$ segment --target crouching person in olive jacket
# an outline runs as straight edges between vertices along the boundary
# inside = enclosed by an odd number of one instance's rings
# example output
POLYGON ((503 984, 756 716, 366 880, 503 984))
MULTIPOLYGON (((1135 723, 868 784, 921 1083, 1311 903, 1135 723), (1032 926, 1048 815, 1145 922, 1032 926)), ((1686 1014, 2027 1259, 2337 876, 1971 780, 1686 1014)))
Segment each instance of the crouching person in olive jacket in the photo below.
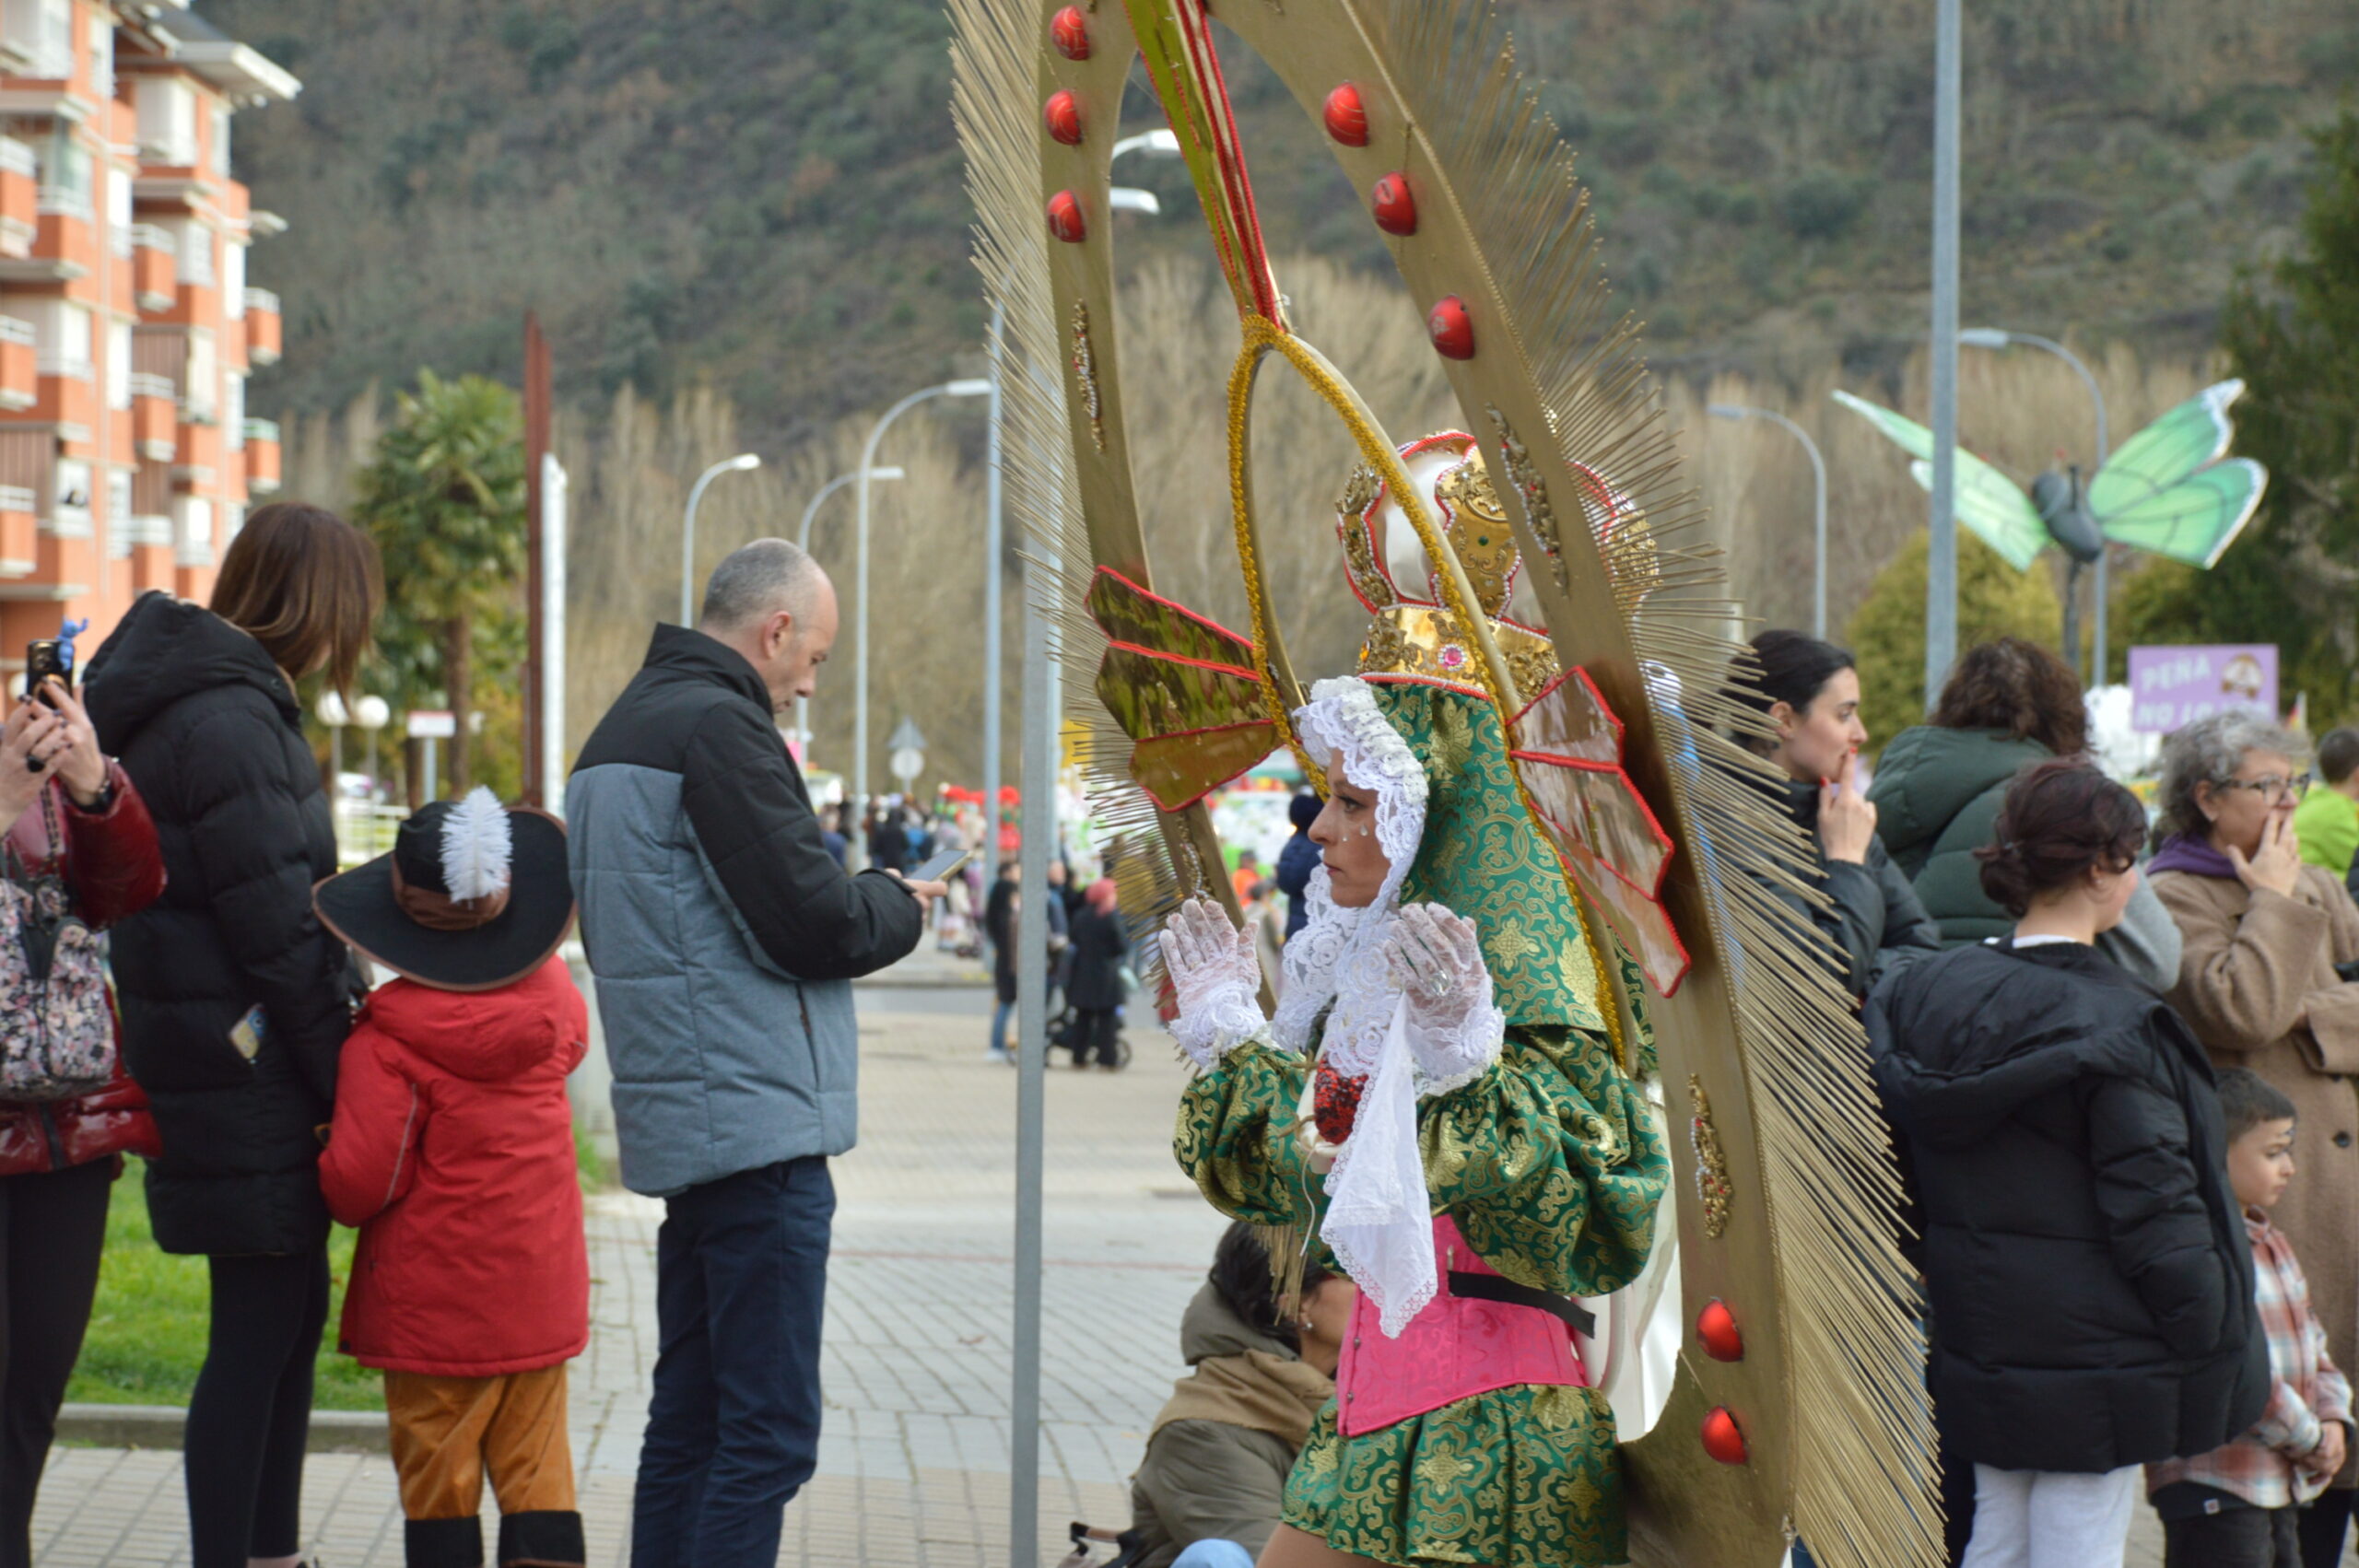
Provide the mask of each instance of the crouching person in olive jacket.
POLYGON ((836 635, 836 600, 826 575, 792 543, 760 539, 728 556, 710 578, 698 629, 659 626, 643 667, 585 743, 567 789, 571 872, 611 1068, 623 1183, 666 1201, 658 1255, 659 1359, 635 1497, 633 1562, 640 1568, 773 1568, 785 1504, 815 1470, 820 1415, 818 1349, 833 1196, 827 1161, 855 1142, 857 1039, 851 981, 909 954, 921 936, 926 907, 944 888, 880 872, 848 877, 827 848, 802 778, 772 716, 812 685, 836 635))
POLYGON ((2058 759, 2031 767, 2010 787, 1982 872, 1987 889, 2018 919, 2011 936, 1944 953, 1904 971, 1875 991, 1865 1015, 1883 1100, 1899 1133, 1919 1216, 1930 1311, 1932 1390, 1953 1453, 1975 1465, 1976 1504, 1966 1564, 2021 1561, 2026 1540, 2058 1562, 2119 1561, 2142 1462, 2206 1452, 2241 1433, 2260 1414, 2271 1387, 2249 1246, 2224 1174, 2225 1130, 2203 1051, 2174 1012, 2096 952, 2094 938, 2118 918, 2134 884, 2144 811, 2131 794, 2084 765, 2058 759))

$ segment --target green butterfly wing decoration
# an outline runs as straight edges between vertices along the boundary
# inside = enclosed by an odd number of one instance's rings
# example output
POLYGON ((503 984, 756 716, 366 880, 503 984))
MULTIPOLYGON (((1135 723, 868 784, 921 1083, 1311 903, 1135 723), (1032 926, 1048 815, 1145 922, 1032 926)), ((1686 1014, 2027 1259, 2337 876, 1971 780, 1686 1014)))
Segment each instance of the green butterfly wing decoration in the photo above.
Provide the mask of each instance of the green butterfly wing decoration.
MULTIPOLYGON (((1954 502, 1956 519, 1995 549, 2017 570, 2025 570, 2051 541, 2049 532, 2023 488, 1998 468, 1961 448, 1957 450, 1954 502)), ((1911 463, 1911 474, 1930 492, 1931 486, 1932 435, 1929 429, 1886 408, 1838 390, 1834 399, 1862 415, 1918 461, 1911 463)))
POLYGON ((2224 459, 2233 433, 2227 410, 2246 388, 2242 380, 2233 379, 2212 385, 2160 417, 2124 443, 2090 481, 2089 507, 2107 538, 2202 568, 2212 566, 2255 512, 2266 488, 2267 470, 2250 459, 2224 459))
MULTIPOLYGON (((2224 457, 2234 431, 2226 411, 2245 389, 2241 379, 2213 384, 2161 416, 2118 448, 2089 483, 2086 508, 2106 539, 2204 568, 2211 567, 2251 518, 2266 488, 2267 471, 2253 460, 2224 457)), ((2023 487, 1991 464, 1959 448, 1955 496, 1956 518, 2023 571, 2051 541, 2050 532, 2023 487)), ((1860 414, 1915 459, 1910 473, 1930 492, 1932 435, 1926 427, 1866 400, 1837 390, 1835 400, 1860 414)))

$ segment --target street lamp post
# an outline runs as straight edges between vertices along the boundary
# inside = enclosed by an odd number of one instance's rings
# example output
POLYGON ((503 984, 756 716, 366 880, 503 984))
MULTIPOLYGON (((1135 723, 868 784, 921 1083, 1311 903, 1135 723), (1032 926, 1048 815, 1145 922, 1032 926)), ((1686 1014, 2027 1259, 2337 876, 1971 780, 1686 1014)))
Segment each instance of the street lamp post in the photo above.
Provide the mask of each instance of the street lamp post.
MULTIPOLYGON (((798 528, 797 544, 807 555, 812 526, 818 509, 827 498, 858 477, 857 470, 837 476, 824 485, 806 505, 798 528)), ((809 722, 809 698, 798 696, 796 702, 795 734, 804 752, 804 761, 807 767, 812 733, 809 722)), ((895 465, 872 471, 871 477, 877 481, 897 481, 905 477, 905 470, 895 465)))
POLYGON ((761 464, 759 455, 748 452, 715 463, 701 474, 693 485, 686 509, 683 540, 679 624, 684 626, 694 626, 693 587, 695 524, 698 509, 704 492, 710 483, 724 473, 757 470, 761 464))
POLYGON ((1827 595, 1827 491, 1826 470, 1819 446, 1804 428, 1786 415, 1768 409, 1752 406, 1716 404, 1708 405, 1707 412, 1709 416, 1733 420, 1758 418, 1779 425, 1802 443, 1811 461, 1814 473, 1813 576, 1813 636, 1824 641, 1826 636, 1827 595))
MULTIPOLYGON (((2021 345, 2043 350, 2065 361, 2082 380, 2093 401, 2095 429, 2095 459, 2090 472, 2092 479, 2109 456, 2107 411, 2099 383, 2085 363, 2060 341, 2038 334, 1991 328, 1960 330, 1957 339, 1961 345, 1997 350, 2021 345)), ((2109 544, 2100 546, 2095 572, 2094 677, 2088 684, 2093 686, 2104 686, 2107 677, 2108 633, 2108 568, 2109 544)), ((2079 665, 2079 649, 2070 650, 2076 669, 2079 665)))
MULTIPOLYGON (((989 397, 994 385, 988 378, 955 380, 912 392, 893 404, 874 426, 864 444, 860 464, 854 474, 858 502, 856 547, 855 721, 852 794, 854 820, 859 820, 868 805, 869 630, 869 568, 872 479, 876 451, 886 431, 901 415, 921 403, 935 397, 989 397)), ((850 834, 852 865, 864 869, 866 861, 864 835, 850 834)))
POLYGON ((1924 694, 1930 709, 1955 658, 1957 635, 1957 551, 1955 512, 1956 377, 1960 249, 1960 162, 1962 77, 1962 0, 1937 0, 1931 330, 1931 410, 1933 443, 1929 521, 1924 694))

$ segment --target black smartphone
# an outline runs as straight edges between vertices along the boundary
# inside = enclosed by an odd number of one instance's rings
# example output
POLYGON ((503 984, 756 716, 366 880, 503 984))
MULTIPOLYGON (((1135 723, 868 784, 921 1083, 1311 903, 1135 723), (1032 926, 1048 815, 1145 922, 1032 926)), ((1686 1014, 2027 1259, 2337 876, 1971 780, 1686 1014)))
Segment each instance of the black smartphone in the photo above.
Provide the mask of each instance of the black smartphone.
POLYGON ((26 692, 54 707, 54 703, 42 689, 46 679, 54 678, 70 690, 73 683, 72 645, 60 639, 35 639, 29 644, 26 669, 26 692))
POLYGON ((920 866, 905 873, 909 880, 915 882, 933 882, 942 880, 963 866, 972 857, 973 851, 969 849, 949 849, 935 855, 920 866))

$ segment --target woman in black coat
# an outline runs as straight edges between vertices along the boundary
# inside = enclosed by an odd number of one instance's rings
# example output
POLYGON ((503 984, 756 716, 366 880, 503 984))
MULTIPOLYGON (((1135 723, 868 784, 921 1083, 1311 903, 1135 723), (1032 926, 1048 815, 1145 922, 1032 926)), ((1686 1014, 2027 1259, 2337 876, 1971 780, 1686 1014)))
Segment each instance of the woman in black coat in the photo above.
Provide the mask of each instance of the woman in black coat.
POLYGON ((1071 917, 1070 974, 1066 989, 1068 1003, 1075 1014, 1072 1043, 1076 1069, 1086 1067, 1094 1055, 1099 1067, 1109 1071, 1120 1069, 1117 1012, 1126 997, 1121 967, 1130 950, 1127 933, 1119 907, 1116 883, 1102 877, 1088 886, 1083 907, 1071 917))
POLYGON ((169 883, 160 901, 117 930, 112 951, 127 1067, 150 1099, 164 1150, 146 1183, 156 1239, 163 1250, 210 1258, 211 1306, 207 1357, 189 1402, 186 1475, 195 1568, 244 1568, 250 1559, 294 1561, 312 1370, 328 1300, 327 1217, 316 1168, 358 980, 346 950, 313 917, 311 886, 338 869, 330 808, 302 725, 294 680, 322 669, 346 688, 369 641, 380 594, 375 548, 365 535, 326 510, 282 503, 254 512, 226 553, 209 609, 155 591, 138 600, 90 662, 86 702, 103 748, 117 755, 153 813, 169 883))
POLYGON ((2207 1452, 2246 1430, 2268 1401, 2271 1381, 2248 1242, 2224 1174, 2225 1133, 2204 1053, 2177 1015, 2092 945, 2116 921, 2134 887, 2146 816, 2134 796, 2085 764, 2058 759, 2028 768, 2008 790, 1993 845, 1982 851, 1984 888, 2018 920, 2011 935, 1930 957, 1879 988, 1866 1011, 1876 1080, 1899 1137, 1919 1215, 1929 1303, 1931 1382, 1946 1440, 1976 1470, 1973 1542, 1966 1560, 2016 1561, 2027 1538, 2057 1562, 2119 1562, 2142 1462, 2207 1452))
POLYGON ((1774 734, 1738 737, 1786 776, 1780 802, 1816 848, 1816 881, 1829 900, 1823 908, 1780 886, 1778 893, 1800 920, 1815 925, 1835 949, 1837 977, 1856 1001, 1863 1000, 1879 978, 1940 948, 1940 928, 1929 917, 1876 835, 1876 809, 1864 797, 1858 779, 1858 756, 1870 737, 1859 716, 1861 691, 1850 652, 1791 630, 1769 630, 1753 639, 1751 658, 1741 661, 1731 695, 1763 716, 1774 734))

